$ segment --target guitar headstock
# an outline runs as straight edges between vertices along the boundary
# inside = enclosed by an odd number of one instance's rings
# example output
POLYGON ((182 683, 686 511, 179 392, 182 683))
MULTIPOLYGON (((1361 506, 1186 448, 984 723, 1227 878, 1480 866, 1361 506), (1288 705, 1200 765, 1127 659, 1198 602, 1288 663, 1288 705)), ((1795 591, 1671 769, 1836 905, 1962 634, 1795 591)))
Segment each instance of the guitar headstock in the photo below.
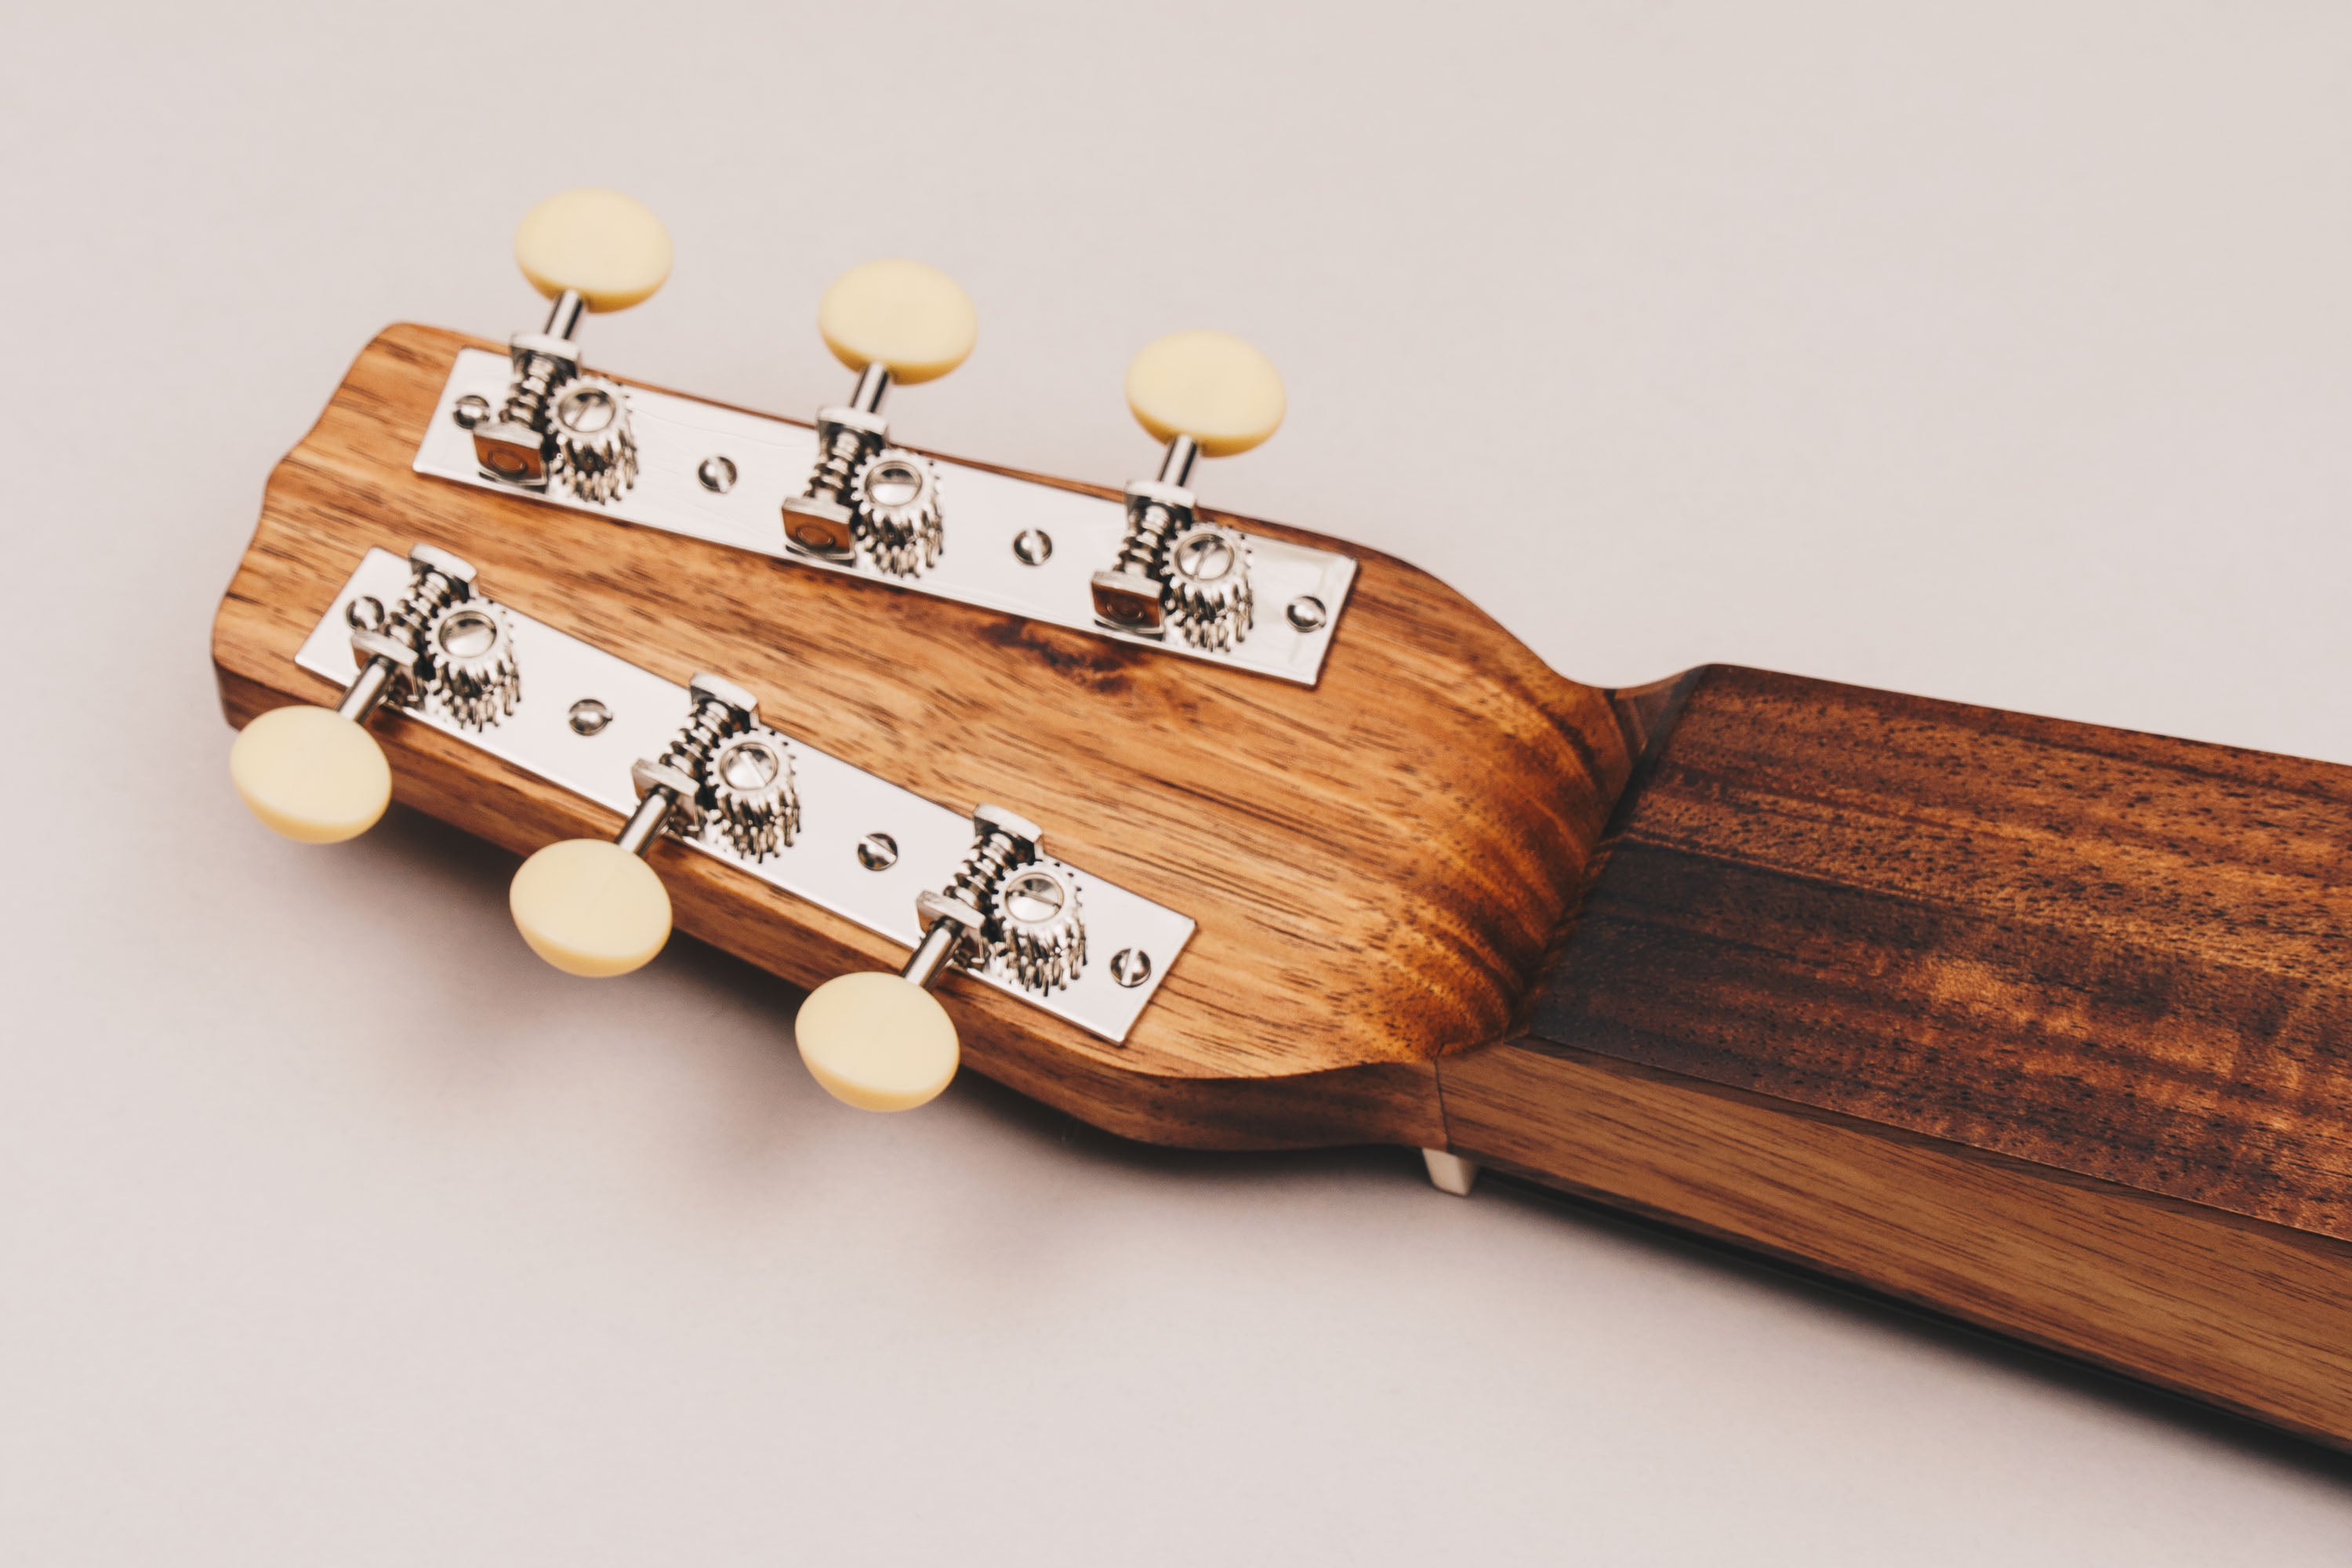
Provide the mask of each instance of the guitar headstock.
POLYGON ((1376 1141, 1442 1146, 1432 1061, 1499 1037, 1569 914, 1640 739, 1636 706, 1559 679, 1461 597, 1405 563, 1203 504, 1194 470, 1271 437, 1285 413, 1281 378, 1258 351, 1221 332, 1179 331, 1139 353, 1123 390, 1160 453, 1125 487, 1037 478, 904 444, 883 411, 889 391, 957 370, 978 339, 974 306, 944 273, 905 260, 853 269, 819 303, 819 330, 855 378, 846 400, 801 422, 711 404, 582 365, 582 317, 644 300, 667 276, 669 242, 650 213, 611 193, 569 193, 525 219, 516 255, 551 314, 502 350, 443 331, 395 326, 366 346, 313 430, 278 468, 214 637, 237 786, 264 823, 320 843, 362 832, 395 796, 525 858, 512 889, 519 960, 611 978, 649 961, 676 926, 808 987, 798 1040, 818 1079, 849 1102, 890 1110, 929 1100, 963 1061, 1104 1127, 1155 1141, 1229 1147, 1376 1141))

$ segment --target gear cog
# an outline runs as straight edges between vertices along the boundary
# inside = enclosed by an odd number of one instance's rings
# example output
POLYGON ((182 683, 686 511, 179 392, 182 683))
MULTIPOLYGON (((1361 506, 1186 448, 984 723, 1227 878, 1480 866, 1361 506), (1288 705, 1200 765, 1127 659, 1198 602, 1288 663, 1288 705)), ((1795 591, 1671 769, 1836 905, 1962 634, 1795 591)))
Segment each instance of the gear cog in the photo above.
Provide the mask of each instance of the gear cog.
POLYGON ((943 546, 940 478, 929 460, 904 449, 885 447, 865 459, 852 476, 849 498, 855 509, 857 538, 877 567, 894 575, 910 578, 937 563, 943 546))
POLYGON ((1163 575, 1170 617, 1192 647, 1228 652, 1249 633, 1255 616, 1248 547, 1240 533, 1215 524, 1195 523, 1178 534, 1167 548, 1163 575))
POLYGON ((623 388, 601 376, 583 374, 563 384, 548 404, 547 425, 554 466, 562 475, 569 490, 580 500, 609 504, 631 489, 638 475, 638 458, 623 388))
POLYGON ((793 845, 800 825, 800 808, 789 747, 780 735, 756 727, 728 739, 712 756, 706 777, 712 823, 739 854, 756 862, 793 845))
POLYGON ((422 662, 428 703, 462 726, 478 731, 498 722, 513 710, 520 699, 520 679, 510 626, 496 605, 467 597, 446 605, 426 624, 422 662))
POLYGON ((997 954, 1025 989, 1045 994, 1075 983, 1086 962, 1086 940, 1077 879, 1066 867, 1041 859, 1015 868, 1005 877, 997 892, 990 923, 997 954))

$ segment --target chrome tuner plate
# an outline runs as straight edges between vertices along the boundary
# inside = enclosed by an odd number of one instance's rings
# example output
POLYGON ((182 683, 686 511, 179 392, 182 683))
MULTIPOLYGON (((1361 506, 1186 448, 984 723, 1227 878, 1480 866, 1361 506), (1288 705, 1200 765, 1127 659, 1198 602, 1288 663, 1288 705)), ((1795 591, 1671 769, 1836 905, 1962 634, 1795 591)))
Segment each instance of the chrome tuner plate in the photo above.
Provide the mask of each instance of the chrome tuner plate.
MULTIPOLYGON (((787 735, 803 814, 795 842, 758 862, 742 858, 719 831, 685 837, 682 843, 752 878, 819 905, 910 949, 919 942, 916 898, 950 879, 973 841, 971 813, 940 806, 787 735)), ((481 731, 464 729, 440 714, 403 706, 404 714, 626 818, 638 805, 630 774, 634 760, 660 754, 690 705, 688 689, 540 623, 502 603, 521 675, 520 699, 507 717, 481 731)), ((1193 931, 1194 921, 1055 859, 1042 860, 1080 888, 1091 955, 1072 984, 1047 994, 1028 990, 1001 963, 968 974, 1115 1044, 1121 1043, 1193 931), (1132 948, 1150 954, 1150 980, 1132 986, 1119 979, 1108 955, 1132 948)), ((298 653, 298 665, 340 686, 354 679, 350 606, 361 597, 394 604, 409 584, 410 567, 402 556, 376 548, 370 551, 298 653)))
POLYGON ((936 563, 911 579, 881 573, 861 559, 841 563, 793 551, 785 545, 780 503, 803 492, 815 457, 815 437, 808 426, 634 386, 626 390, 640 474, 619 499, 602 503, 515 489, 480 473, 469 433, 455 417, 461 399, 479 399, 495 408, 506 395, 511 368, 507 355, 469 349, 459 353, 412 466, 421 474, 661 530, 1164 651, 1313 686, 1316 682, 1358 568, 1349 556, 1247 534, 1256 617, 1249 634, 1228 652, 1193 647, 1181 637, 1148 637, 1107 627, 1093 616, 1092 574, 1113 565, 1126 533, 1125 505, 934 458, 942 479, 945 549, 936 563))

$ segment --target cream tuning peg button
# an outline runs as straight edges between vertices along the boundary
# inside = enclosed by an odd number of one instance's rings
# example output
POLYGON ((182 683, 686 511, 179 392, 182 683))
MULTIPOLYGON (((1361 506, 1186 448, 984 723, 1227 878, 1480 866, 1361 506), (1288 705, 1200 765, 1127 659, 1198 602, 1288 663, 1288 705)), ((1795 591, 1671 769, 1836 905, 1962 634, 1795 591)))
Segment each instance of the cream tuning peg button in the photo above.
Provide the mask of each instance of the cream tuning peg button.
POLYGON ((569 840, 544 847, 525 861, 510 886, 510 911, 528 945, 545 961, 568 973, 600 978, 633 972, 652 959, 665 945, 673 923, 670 900, 656 874, 642 859, 656 838, 680 826, 699 829, 719 789, 733 791, 734 812, 721 814, 730 835, 746 854, 772 853, 776 842, 788 843, 800 817, 788 760, 780 739, 757 729, 756 698, 716 675, 697 674, 689 683, 690 712, 682 729, 658 759, 638 761, 631 770, 640 804, 614 840, 569 840), (756 738, 768 756, 762 777, 722 779, 719 760, 746 738, 756 738))
POLYGON ((517 228, 514 246, 517 263, 535 289, 552 300, 570 293, 577 295, 587 310, 600 313, 626 309, 652 296, 667 279, 673 259, 672 242, 665 226, 648 208, 627 195, 607 189, 578 188, 551 197, 529 210, 517 228))
POLYGON ((510 887, 510 910, 520 931, 535 953, 565 973, 603 978, 635 970, 655 957, 665 945, 672 926, 671 902, 659 878, 638 855, 611 841, 583 839, 549 844, 532 855, 519 870, 510 887))
POLYGON ((1200 520, 1189 480, 1197 458, 1235 455, 1261 444, 1279 427, 1286 407, 1280 374, 1260 351, 1229 333, 1192 330, 1166 336, 1145 347, 1129 364, 1125 389, 1130 411, 1148 432, 1166 444, 1157 479, 1132 482, 1126 489, 1128 528, 1117 561, 1090 581, 1096 616, 1106 627, 1160 638, 1172 627, 1195 648, 1228 652, 1247 636, 1255 621, 1247 541, 1235 531, 1200 520))
POLYGON ((510 389, 494 417, 482 417, 471 428, 478 463, 486 476, 523 489, 542 489, 556 482, 579 500, 607 503, 629 490, 639 469, 625 392, 616 383, 582 371, 574 336, 583 311, 610 312, 639 303, 658 289, 671 269, 672 246, 666 227, 642 203, 608 189, 574 189, 549 198, 527 213, 515 235, 515 258, 530 284, 553 301, 543 329, 510 340, 510 389))
POLYGON ((804 1001, 794 1022, 798 1048, 812 1075, 835 1098, 865 1110, 891 1111, 913 1109, 937 1097, 952 1079, 961 1060, 957 1032, 944 1006, 924 987, 898 974, 871 972, 842 974, 818 986, 804 1001))
MULTIPOLYGON (((1167 444, 1188 437, 1202 456, 1234 456, 1260 445, 1276 431, 1287 406, 1281 376, 1265 354, 1240 338, 1221 331, 1198 330, 1174 333, 1153 342, 1133 358, 1126 376, 1126 395, 1132 415, 1154 438, 1167 444)), ((1181 475, 1169 482, 1183 484, 1181 475)))
POLYGON ((458 721, 478 730, 509 711, 520 686, 504 623, 494 607, 474 598, 472 566, 446 552, 420 544, 410 553, 411 580, 403 596, 388 613, 372 599, 373 613, 353 619, 352 649, 359 667, 337 709, 291 706, 264 712, 245 728, 231 749, 231 780, 248 808, 270 829, 302 843, 336 843, 363 833, 380 818, 390 799, 391 773, 381 747, 362 726, 383 700, 411 701, 448 696, 447 676, 455 670, 499 678, 495 688, 468 679, 458 721), (437 653, 440 638, 462 634, 464 658, 437 653))
POLYGON ((274 710, 258 716, 238 735, 230 757, 231 778, 245 805, 268 827, 289 839, 314 844, 342 842, 365 831, 380 819, 391 798, 391 773, 381 748, 360 724, 328 708, 296 706, 274 710))
POLYGON ((929 993, 951 966, 995 964, 1025 989, 1044 993, 1073 983, 1085 963, 1085 938, 1076 884, 1065 868, 1041 858, 1039 827, 1000 806, 982 805, 973 813, 974 841, 943 891, 921 893, 916 903, 923 937, 900 973, 865 973, 838 976, 811 992, 795 1023, 799 1048, 813 1075, 834 1096, 863 1110, 908 1110, 936 1097, 952 1079, 960 1058, 957 1034, 943 1006, 929 993))
POLYGON ((914 384, 946 375, 966 360, 976 342, 978 315, 969 297, 952 278, 938 268, 913 260, 896 258, 864 263, 837 278, 820 299, 818 326, 826 345, 845 366, 859 373, 878 364, 898 384, 914 384))
POLYGON ((823 408, 817 415, 817 458, 803 494, 782 502, 782 522, 788 546, 805 554, 845 563, 862 556, 889 575, 912 577, 935 563, 944 547, 944 522, 937 469, 919 455, 889 446, 881 405, 893 382, 911 384, 945 375, 965 361, 977 340, 977 312, 962 289, 940 269, 911 260, 889 259, 863 264, 836 279, 819 301, 819 331, 833 353, 860 376, 847 405, 823 408))

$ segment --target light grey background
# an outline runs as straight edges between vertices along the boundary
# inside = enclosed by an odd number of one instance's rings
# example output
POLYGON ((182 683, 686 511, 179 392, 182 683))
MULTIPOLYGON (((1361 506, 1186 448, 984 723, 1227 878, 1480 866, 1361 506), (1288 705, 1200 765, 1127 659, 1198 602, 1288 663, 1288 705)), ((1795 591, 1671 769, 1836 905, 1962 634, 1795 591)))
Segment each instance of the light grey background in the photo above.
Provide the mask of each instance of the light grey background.
POLYGON ((525 205, 574 183, 635 192, 671 224, 679 262, 656 301, 589 328, 595 358, 655 382, 798 414, 842 387, 812 328, 816 292, 847 264, 901 252, 948 267, 981 304, 982 346, 959 375, 897 403, 908 438, 1022 467, 1118 483, 1151 460, 1118 395, 1126 356, 1162 331, 1217 324, 1262 343, 1289 377, 1292 418, 1266 449, 1203 471, 1214 501, 1394 551, 1457 584, 1566 674, 1619 683, 1716 658, 2351 762, 2340 598, 2352 558, 2352 11, 2335 4, 1582 5, 877 5, 11 8, 0 65, 6 501, 5 1044, 0 1046, 0 1560, 27 1563, 2340 1563, 2352 1526, 2347 1468, 2298 1446, 1507 1191, 1443 1198, 1396 1152, 1216 1160, 1123 1146, 969 1080, 925 1114, 877 1120, 825 1100, 789 1048, 790 990, 687 942, 625 983, 572 983, 532 962, 507 922, 504 858, 411 816, 334 851, 274 841, 234 801, 206 653, 208 624, 273 463, 303 432, 368 334, 399 318, 501 335, 536 320, 507 246, 525 205))

